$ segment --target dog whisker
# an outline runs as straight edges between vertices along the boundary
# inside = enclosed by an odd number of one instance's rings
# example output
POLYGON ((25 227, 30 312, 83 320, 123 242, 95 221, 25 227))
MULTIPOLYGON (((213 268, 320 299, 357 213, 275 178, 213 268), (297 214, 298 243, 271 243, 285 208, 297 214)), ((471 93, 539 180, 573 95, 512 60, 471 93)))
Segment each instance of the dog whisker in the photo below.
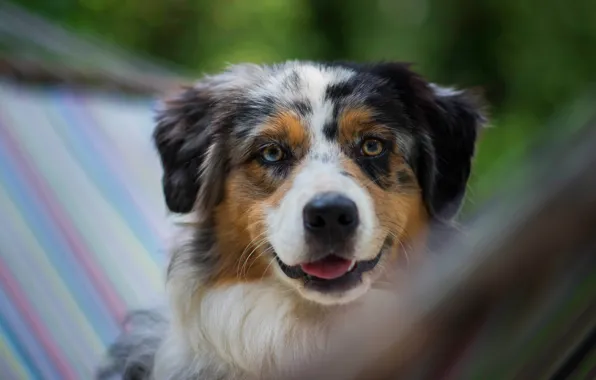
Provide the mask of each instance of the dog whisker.
MULTIPOLYGON (((257 246, 251 252, 248 256, 246 260, 247 260, 251 257, 250 256, 254 251, 262 242, 266 240, 267 239, 262 239, 261 237, 266 234, 266 231, 263 231, 249 242, 241 254, 238 260, 238 268, 244 260, 243 259, 243 258, 246 253, 251 247, 256 245, 257 246)), ((238 274, 240 274, 240 271, 238 271, 238 274)))
POLYGON ((257 260, 265 254, 268 250, 264 250, 259 253, 254 259, 254 260, 250 261, 250 257, 259 249, 263 246, 268 244, 268 240, 264 239, 259 242, 259 243, 251 252, 244 262, 243 267, 244 269, 245 267, 244 273, 244 277, 246 277, 247 273, 257 260))

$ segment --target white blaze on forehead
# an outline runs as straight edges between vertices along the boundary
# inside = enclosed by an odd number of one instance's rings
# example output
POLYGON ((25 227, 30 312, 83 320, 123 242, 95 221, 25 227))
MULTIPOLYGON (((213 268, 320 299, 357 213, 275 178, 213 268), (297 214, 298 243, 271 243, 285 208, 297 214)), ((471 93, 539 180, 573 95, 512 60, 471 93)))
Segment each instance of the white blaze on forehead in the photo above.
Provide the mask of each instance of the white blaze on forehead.
POLYGON ((310 65, 302 65, 293 69, 301 80, 300 93, 304 98, 311 101, 313 106, 322 104, 324 100, 326 91, 329 86, 347 81, 354 75, 354 72, 343 68, 327 68, 310 65))
POLYGON ((290 62, 271 74, 266 80, 251 91, 251 95, 258 98, 272 97, 277 103, 290 105, 297 101, 305 102, 310 106, 311 112, 304 119, 304 125, 312 136, 315 144, 310 151, 316 154, 329 151, 329 144, 323 136, 323 127, 332 120, 334 107, 333 101, 326 99, 326 91, 331 86, 348 81, 356 72, 345 68, 335 67, 330 67, 314 64, 290 62), (296 86, 288 85, 288 81, 292 76, 296 76, 296 86))
POLYGON ((295 62, 291 62, 279 67, 275 67, 253 88, 249 90, 251 95, 256 97, 270 96, 281 102, 289 102, 297 100, 308 100, 314 102, 319 102, 323 100, 327 86, 346 81, 356 73, 348 69, 331 67, 325 67, 321 65, 295 62), (288 86, 287 80, 296 74, 298 87, 288 86))
POLYGON ((327 123, 332 122, 334 105, 332 100, 326 98, 326 93, 328 88, 333 85, 348 81, 355 74, 352 71, 341 68, 323 68, 312 66, 301 66, 297 71, 301 80, 301 84, 300 91, 303 98, 309 101, 312 111, 306 122, 312 137, 311 155, 324 154, 339 154, 339 149, 336 144, 333 144, 326 139, 323 133, 323 129, 327 123))

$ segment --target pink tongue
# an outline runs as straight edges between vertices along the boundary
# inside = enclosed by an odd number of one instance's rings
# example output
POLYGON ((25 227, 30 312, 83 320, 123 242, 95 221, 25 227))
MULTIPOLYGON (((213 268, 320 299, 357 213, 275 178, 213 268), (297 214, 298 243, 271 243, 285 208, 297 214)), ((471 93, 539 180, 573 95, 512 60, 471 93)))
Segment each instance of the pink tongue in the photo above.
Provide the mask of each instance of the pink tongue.
POLYGON ((312 276, 324 279, 334 279, 340 277, 346 273, 347 273, 352 262, 348 260, 335 256, 330 256, 315 262, 303 264, 301 265, 301 269, 306 273, 312 276))

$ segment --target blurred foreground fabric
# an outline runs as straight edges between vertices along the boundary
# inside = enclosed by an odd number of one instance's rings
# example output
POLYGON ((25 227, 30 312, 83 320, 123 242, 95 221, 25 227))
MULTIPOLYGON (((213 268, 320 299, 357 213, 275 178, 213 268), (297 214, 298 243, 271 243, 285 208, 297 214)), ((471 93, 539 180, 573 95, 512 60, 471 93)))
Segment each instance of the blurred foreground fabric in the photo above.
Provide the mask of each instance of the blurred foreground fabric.
POLYGON ((0 82, 0 379, 90 379, 105 348, 117 335, 127 308, 149 304, 162 293, 162 267, 166 257, 164 243, 168 229, 161 195, 159 162, 151 144, 152 120, 152 100, 147 98, 78 91, 70 89, 21 86, 0 82))

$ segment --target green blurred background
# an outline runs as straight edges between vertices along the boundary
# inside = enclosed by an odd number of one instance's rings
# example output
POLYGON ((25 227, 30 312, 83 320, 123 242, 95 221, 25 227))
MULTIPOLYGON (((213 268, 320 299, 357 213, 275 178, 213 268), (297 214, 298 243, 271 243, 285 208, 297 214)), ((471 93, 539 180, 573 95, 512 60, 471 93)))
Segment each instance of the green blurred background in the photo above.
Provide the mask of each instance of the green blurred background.
POLYGON ((592 0, 451 0, 377 0, 371 1, 339 0, 18 0, 14 2, 81 34, 99 37, 136 53, 177 67, 186 74, 196 75, 221 69, 227 64, 245 61, 271 62, 289 59, 329 60, 334 59, 372 60, 393 59, 414 62, 416 69, 432 80, 440 83, 483 88, 490 105, 493 127, 484 132, 470 189, 471 204, 479 204, 516 173, 516 169, 529 153, 529 147, 546 136, 558 136, 574 130, 596 107, 594 88, 596 81, 596 1, 592 0))

